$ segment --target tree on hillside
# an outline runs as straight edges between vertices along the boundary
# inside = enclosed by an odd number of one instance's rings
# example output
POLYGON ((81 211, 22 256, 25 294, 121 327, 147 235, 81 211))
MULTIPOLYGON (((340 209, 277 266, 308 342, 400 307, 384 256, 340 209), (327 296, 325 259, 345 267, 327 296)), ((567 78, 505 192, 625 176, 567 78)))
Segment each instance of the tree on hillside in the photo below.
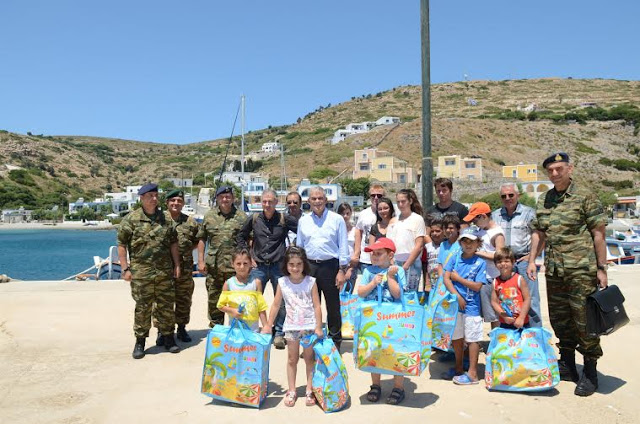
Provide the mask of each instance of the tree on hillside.
POLYGON ((362 195, 365 199, 368 197, 369 189, 371 181, 367 178, 360 178, 356 179, 347 178, 341 179, 337 182, 342 185, 343 191, 346 195, 353 196, 358 196, 362 195))

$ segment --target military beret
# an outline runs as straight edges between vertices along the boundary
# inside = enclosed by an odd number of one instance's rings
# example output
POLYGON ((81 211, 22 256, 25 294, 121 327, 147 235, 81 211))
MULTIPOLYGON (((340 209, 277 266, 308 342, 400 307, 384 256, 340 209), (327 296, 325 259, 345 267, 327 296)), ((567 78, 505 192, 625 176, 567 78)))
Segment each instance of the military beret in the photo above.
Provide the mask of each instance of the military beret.
POLYGON ((151 183, 150 183, 143 185, 138 191, 138 195, 143 195, 149 192, 158 192, 158 188, 157 184, 151 183))
POLYGON ((184 193, 182 190, 178 189, 173 189, 175 190, 172 190, 167 193, 166 198, 167 200, 175 197, 179 197, 183 199, 184 199, 184 193))
POLYGON ((569 163, 569 157, 567 153, 562 152, 558 152, 550 156, 544 160, 542 165, 545 170, 547 166, 553 163, 564 162, 569 163))
POLYGON ((232 187, 228 186, 222 186, 218 188, 216 192, 216 197, 222 194, 228 193, 232 193, 233 195, 233 191, 232 187))

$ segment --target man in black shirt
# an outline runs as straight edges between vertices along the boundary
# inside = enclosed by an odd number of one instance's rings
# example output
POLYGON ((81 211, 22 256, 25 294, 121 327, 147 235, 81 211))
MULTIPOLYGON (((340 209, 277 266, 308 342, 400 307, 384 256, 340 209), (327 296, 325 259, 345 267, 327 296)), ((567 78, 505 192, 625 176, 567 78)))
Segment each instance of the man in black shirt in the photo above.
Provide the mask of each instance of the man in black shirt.
POLYGON ((434 186, 439 202, 428 208, 426 214, 431 216, 435 219, 442 219, 444 216, 449 214, 458 216, 461 222, 463 222, 463 218, 468 215, 468 209, 462 204, 452 199, 452 181, 447 178, 439 178, 434 181, 434 186))
MULTIPOLYGON (((263 292, 267 282, 270 281, 275 294, 279 278, 283 275, 281 267, 286 247, 286 242, 289 231, 297 233, 297 218, 276 211, 277 197, 275 191, 268 189, 262 193, 262 203, 263 211, 252 216, 247 219, 237 236, 236 242, 240 248, 249 248, 248 240, 253 232, 253 243, 251 249, 252 259, 255 263, 255 268, 252 272, 253 277, 261 279, 263 292)), ((281 305, 274 327, 274 346, 278 349, 285 349, 285 343, 282 327, 285 317, 284 301, 281 305)))

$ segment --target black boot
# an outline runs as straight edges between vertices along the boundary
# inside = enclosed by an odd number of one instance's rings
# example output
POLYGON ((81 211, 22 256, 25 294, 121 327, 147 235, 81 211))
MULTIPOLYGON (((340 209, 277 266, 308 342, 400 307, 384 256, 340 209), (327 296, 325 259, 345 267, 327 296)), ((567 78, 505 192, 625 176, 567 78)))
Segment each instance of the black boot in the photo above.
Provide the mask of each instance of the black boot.
POLYGON ((184 324, 179 324, 177 328, 177 336, 178 340, 188 343, 192 341, 192 339, 187 332, 184 324))
POLYGON ((139 337, 141 338, 136 338, 136 342, 132 353, 132 357, 135 359, 140 359, 144 357, 145 355, 145 338, 143 337, 139 337))
POLYGON ((159 330, 158 333, 156 341, 156 346, 159 347, 164 346, 164 335, 163 337, 159 330))
POLYGON ((575 351, 570 349, 560 349, 560 359, 558 363, 560 379, 564 381, 572 381, 577 383, 579 379, 579 375, 576 367, 575 360, 575 351))
POLYGON ((176 343, 173 332, 167 335, 164 335, 164 340, 165 344, 164 345, 166 350, 172 353, 176 353, 180 352, 180 348, 176 343))
POLYGON ((589 359, 585 358, 582 376, 574 392, 575 395, 584 397, 592 395, 598 387, 597 371, 596 369, 597 361, 594 359, 589 359))

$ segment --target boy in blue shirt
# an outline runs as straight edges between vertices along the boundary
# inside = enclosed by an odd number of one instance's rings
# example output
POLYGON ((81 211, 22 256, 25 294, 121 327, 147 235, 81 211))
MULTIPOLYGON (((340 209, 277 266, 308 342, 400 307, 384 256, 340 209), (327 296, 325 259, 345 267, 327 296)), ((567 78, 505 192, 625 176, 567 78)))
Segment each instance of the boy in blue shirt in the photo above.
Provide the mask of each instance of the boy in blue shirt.
POLYGON ((459 310, 452 341, 456 361, 454 383, 460 385, 478 384, 477 367, 479 352, 479 343, 482 339, 483 321, 480 309, 480 291, 483 285, 487 283, 486 278, 486 264, 485 260, 476 255, 476 251, 481 245, 481 241, 473 228, 465 228, 460 236, 459 242, 461 249, 461 254, 452 259, 445 265, 444 283, 450 292, 457 295, 459 306, 459 310), (468 345, 469 359, 469 372, 463 373, 463 354, 465 341, 468 345))
MULTIPOLYGON (((372 265, 367 267, 364 271, 358 286, 357 294, 365 300, 377 300, 378 286, 382 287, 382 302, 395 302, 399 300, 403 291, 407 290, 407 282, 404 269, 395 265, 394 258, 396 247, 392 240, 382 237, 373 244, 365 247, 365 252, 370 253, 372 265)), ((387 400, 388 404, 397 405, 405 399, 404 376, 394 376, 394 387, 387 400)), ((381 395, 381 374, 371 373, 372 383, 369 391, 366 395, 367 400, 371 402, 378 402, 381 395)))
POLYGON ((461 221, 456 215, 445 215, 442 220, 442 224, 445 235, 445 240, 440 245, 438 257, 437 261, 438 265, 438 276, 443 275, 446 264, 456 257, 460 249, 458 241, 458 237, 460 233, 461 221))

